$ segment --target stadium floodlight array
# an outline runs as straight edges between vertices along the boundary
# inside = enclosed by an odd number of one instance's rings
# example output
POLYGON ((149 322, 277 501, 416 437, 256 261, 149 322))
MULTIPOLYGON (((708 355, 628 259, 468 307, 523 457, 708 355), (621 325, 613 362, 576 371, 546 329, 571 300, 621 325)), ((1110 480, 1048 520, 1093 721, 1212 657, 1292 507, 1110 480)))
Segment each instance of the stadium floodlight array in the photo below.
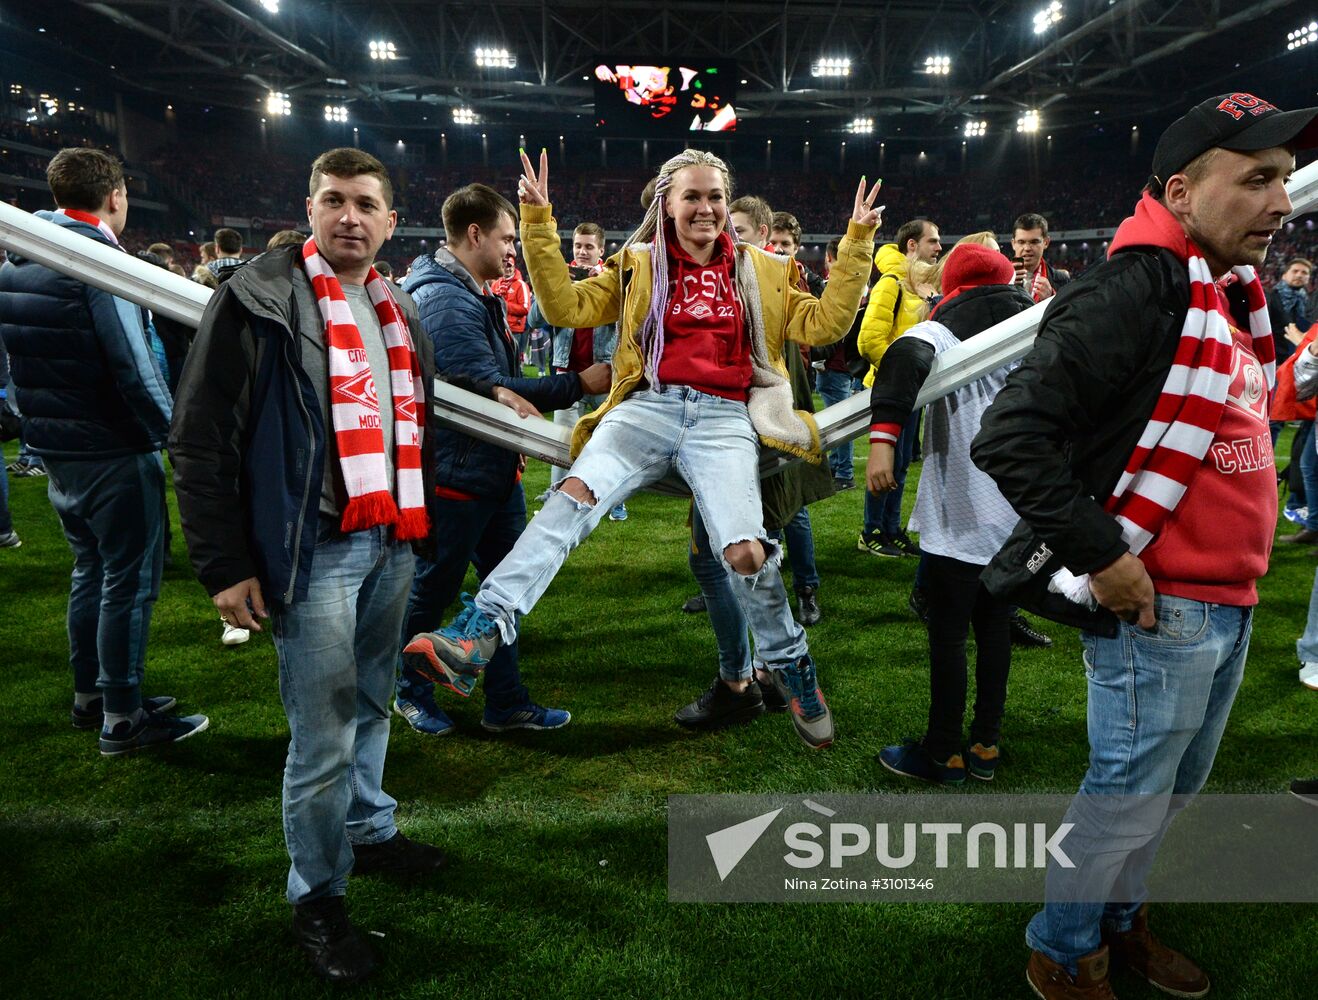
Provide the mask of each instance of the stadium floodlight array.
POLYGON ((279 14, 280 6, 279 0, 259 0, 260 6, 270 14, 279 14))
POLYGON ((973 138, 983 137, 986 133, 987 123, 981 120, 966 122, 964 128, 964 136, 968 138, 975 137, 973 138))
POLYGON ((276 116, 291 116, 291 102, 286 93, 280 92, 269 92, 266 101, 266 110, 269 115, 276 116))
POLYGON ((1287 37, 1288 41, 1287 50, 1290 51, 1311 43, 1318 42, 1318 21, 1313 21, 1308 24, 1288 33, 1287 37))
POLYGON ((379 40, 371 40, 368 45, 371 60, 396 60, 398 57, 395 43, 391 41, 379 40))
POLYGON ((847 57, 828 57, 816 60, 812 65, 812 75, 816 77, 836 77, 849 76, 851 69, 851 60, 847 57))
POLYGON ((849 131, 854 134, 871 134, 874 130, 874 122, 873 118, 865 117, 856 117, 849 125, 849 131))
POLYGON ((515 68, 517 64, 516 55, 505 48, 479 47, 474 50, 477 67, 511 69, 515 68))
POLYGON ((11 96, 21 96, 24 91, 22 84, 16 83, 11 83, 9 90, 11 96))
POLYGON ((344 106, 340 106, 324 105, 324 119, 329 122, 342 123, 347 123, 348 119, 348 109, 344 106))
MULTIPOLYGON (((0 247, 196 328, 212 291, 183 277, 163 270, 107 244, 89 239, 0 201, 0 247)), ((435 416, 440 424, 514 451, 529 454, 561 467, 570 466, 568 429, 542 420, 523 420, 507 408, 437 380, 435 416)), ((1048 304, 1044 301, 938 355, 916 400, 921 407, 1011 362, 1024 357, 1033 342, 1042 315, 1048 304)), ((869 394, 859 393, 816 414, 822 449, 828 450, 863 433, 869 424, 869 394)), ((1296 171, 1286 186, 1294 207, 1291 219, 1318 209, 1318 165, 1316 161, 1296 171)), ((780 453, 766 450, 761 459, 761 475, 774 474, 796 460, 780 453)))
POLYGON ((949 56, 928 56, 924 62, 924 73, 932 75, 946 75, 950 74, 951 60, 949 56))
POLYGON ((455 124, 462 125, 473 125, 479 123, 479 117, 473 109, 466 107, 454 107, 452 111, 452 117, 455 124))
POLYGON ((1039 113, 1035 108, 1027 111, 1017 120, 1016 127, 1016 132, 1029 133, 1034 133, 1038 131, 1040 126, 1040 117, 1039 113))
POLYGON ((1061 21, 1064 15, 1063 6, 1059 0, 1054 0, 1048 6, 1034 15, 1033 26, 1035 34, 1041 34, 1053 25, 1061 21))

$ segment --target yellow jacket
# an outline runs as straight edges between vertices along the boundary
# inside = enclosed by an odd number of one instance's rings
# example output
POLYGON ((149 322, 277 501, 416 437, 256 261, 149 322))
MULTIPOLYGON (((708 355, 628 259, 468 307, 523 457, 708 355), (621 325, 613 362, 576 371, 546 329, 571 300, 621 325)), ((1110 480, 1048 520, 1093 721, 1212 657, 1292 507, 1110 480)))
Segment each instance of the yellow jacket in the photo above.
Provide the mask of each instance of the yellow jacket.
POLYGON ((895 339, 923 319, 924 301, 905 287, 907 275, 907 259, 894 244, 885 244, 878 249, 874 261, 882 275, 872 290, 863 318, 857 341, 857 349, 872 365, 864 381, 864 386, 871 386, 883 354, 895 339))
MULTIPOLYGON (((782 347, 785 338, 810 345, 826 345, 842 339, 854 318, 869 275, 874 228, 851 223, 839 246, 838 257, 822 299, 796 288, 792 260, 738 243, 737 266, 753 265, 758 282, 765 354, 775 370, 755 372, 748 409, 761 443, 796 455, 816 464, 821 460, 818 431, 811 414, 793 410, 782 347)), ((604 404, 577 422, 570 452, 575 458, 604 414, 636 389, 645 372, 637 336, 650 307, 652 278, 649 245, 628 245, 607 260, 601 274, 573 283, 562 254, 552 207, 522 205, 520 231, 527 270, 542 315, 550 325, 574 328, 593 327, 617 322, 619 335, 612 361, 612 388, 604 404), (620 302, 625 277, 625 300, 620 302)))

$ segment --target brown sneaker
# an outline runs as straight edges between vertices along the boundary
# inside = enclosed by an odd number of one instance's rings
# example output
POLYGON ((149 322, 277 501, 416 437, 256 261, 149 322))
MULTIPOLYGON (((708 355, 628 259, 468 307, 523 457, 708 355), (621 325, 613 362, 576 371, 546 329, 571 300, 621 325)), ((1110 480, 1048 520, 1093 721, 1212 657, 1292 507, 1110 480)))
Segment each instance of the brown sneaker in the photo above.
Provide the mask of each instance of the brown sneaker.
POLYGON ((1109 950, 1106 945, 1077 960, 1077 973, 1074 977, 1064 968, 1037 950, 1031 953, 1026 973, 1027 980, 1036 995, 1044 1000, 1117 1000, 1108 980, 1109 950))
POLYGON ((1207 975, 1189 958, 1161 943, 1149 930, 1147 916, 1148 907, 1147 903, 1135 914, 1130 931, 1122 933, 1104 930, 1103 941, 1109 947, 1114 961, 1121 963, 1161 991, 1176 997, 1197 998, 1205 996, 1210 990, 1210 981, 1207 975))

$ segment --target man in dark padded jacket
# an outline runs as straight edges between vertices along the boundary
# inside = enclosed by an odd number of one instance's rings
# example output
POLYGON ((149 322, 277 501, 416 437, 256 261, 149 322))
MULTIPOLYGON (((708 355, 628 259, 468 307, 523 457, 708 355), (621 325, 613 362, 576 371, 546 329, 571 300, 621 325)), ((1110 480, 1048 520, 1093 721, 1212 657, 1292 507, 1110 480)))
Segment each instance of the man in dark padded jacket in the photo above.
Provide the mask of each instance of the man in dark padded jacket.
POLYGON ((1088 680, 1089 767, 1070 811, 1066 851, 1075 868, 1049 868, 1045 905, 1028 926, 1030 984, 1044 998, 1110 998, 1109 957, 1175 996, 1203 997, 1210 980, 1190 959, 1160 943, 1148 930, 1145 880, 1167 825, 1207 779, 1245 665, 1258 577, 1266 570, 1278 509, 1267 415, 1274 354, 1264 294, 1255 272, 1291 206, 1284 184, 1294 168, 1294 150, 1318 145, 1318 108, 1286 113, 1254 95, 1236 93, 1205 100, 1171 125, 1157 144, 1151 179, 1135 212, 1115 233, 1109 258, 1058 294, 1043 319, 1035 346, 989 408, 971 454, 1023 520, 986 573, 986 585, 1028 607, 1081 625, 1088 680))

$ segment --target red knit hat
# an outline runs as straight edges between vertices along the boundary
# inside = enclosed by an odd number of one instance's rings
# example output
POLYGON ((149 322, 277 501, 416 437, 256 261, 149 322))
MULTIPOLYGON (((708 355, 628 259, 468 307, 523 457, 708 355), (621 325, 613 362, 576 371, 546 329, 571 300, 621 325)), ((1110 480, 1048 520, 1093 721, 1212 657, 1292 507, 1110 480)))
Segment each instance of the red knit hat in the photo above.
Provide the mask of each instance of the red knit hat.
POLYGON ((979 244, 968 243, 955 246, 949 254, 943 267, 942 280, 943 297, 937 306, 940 308, 962 291, 974 287, 989 285, 1004 285, 1012 283, 1014 276, 1013 264, 1000 252, 979 244))

